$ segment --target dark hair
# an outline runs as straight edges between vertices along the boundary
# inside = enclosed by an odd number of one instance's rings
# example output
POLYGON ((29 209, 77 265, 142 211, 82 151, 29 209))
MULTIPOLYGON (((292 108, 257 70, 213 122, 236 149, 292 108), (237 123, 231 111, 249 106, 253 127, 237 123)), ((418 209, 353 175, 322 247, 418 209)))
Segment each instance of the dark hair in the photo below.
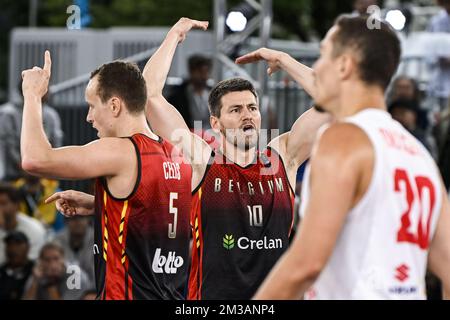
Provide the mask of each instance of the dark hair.
POLYGON ((11 202, 18 204, 20 203, 22 199, 21 198, 20 192, 14 187, 12 185, 0 182, 0 194, 6 194, 11 202))
POLYGON ((379 20, 379 28, 369 28, 368 19, 374 19, 370 17, 358 17, 342 15, 336 19, 335 25, 339 28, 333 39, 334 49, 333 55, 338 56, 348 49, 357 51, 360 57, 359 62, 359 75, 362 81, 368 84, 381 86, 385 91, 388 86, 392 77, 395 73, 399 64, 401 52, 401 47, 400 42, 394 30, 385 22, 379 20))
POLYGON ((59 252, 63 257, 64 255, 64 251, 63 247, 59 244, 55 242, 49 242, 45 244, 44 244, 41 249, 39 254, 39 258, 42 258, 45 252, 49 250, 55 250, 59 252))
POLYGON ((231 92, 249 91, 258 99, 256 91, 254 87, 250 81, 240 78, 233 78, 221 81, 214 86, 209 95, 208 103, 211 115, 218 117, 220 117, 221 106, 221 98, 225 95, 231 92))
POLYGON ((97 94, 99 95, 102 102, 104 103, 113 96, 119 96, 125 103, 127 108, 130 113, 139 113, 145 110, 147 98, 147 93, 146 84, 142 74, 138 67, 135 63, 120 61, 115 61, 113 62, 104 64, 92 72, 90 78, 91 79, 97 76, 98 80, 97 94))
POLYGON ((207 66, 210 70, 212 66, 212 62, 211 59, 202 55, 200 55, 196 54, 189 57, 188 62, 188 67, 189 71, 191 71, 196 70, 204 66, 207 66))
POLYGON ((416 101, 415 100, 405 99, 397 99, 389 104, 388 109, 389 112, 391 113, 394 109, 399 108, 406 109, 414 112, 417 113, 419 112, 419 107, 416 101))

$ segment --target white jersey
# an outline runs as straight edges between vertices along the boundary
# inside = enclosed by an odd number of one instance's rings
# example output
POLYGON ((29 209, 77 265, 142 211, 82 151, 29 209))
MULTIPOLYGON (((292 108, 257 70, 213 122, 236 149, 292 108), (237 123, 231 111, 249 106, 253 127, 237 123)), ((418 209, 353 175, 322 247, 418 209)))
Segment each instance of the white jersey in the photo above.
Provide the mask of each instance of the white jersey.
MULTIPOLYGON (((435 231, 442 204, 442 192, 438 170, 430 154, 419 142, 385 111, 377 109, 366 109, 344 120, 361 128, 369 138, 375 150, 374 170, 367 192, 349 213, 331 256, 317 280, 306 294, 305 299, 426 299, 425 277, 429 245, 435 231)), ((309 196, 309 176, 310 170, 308 166, 305 173, 304 185, 302 189, 304 199, 300 212, 304 216, 309 196)))

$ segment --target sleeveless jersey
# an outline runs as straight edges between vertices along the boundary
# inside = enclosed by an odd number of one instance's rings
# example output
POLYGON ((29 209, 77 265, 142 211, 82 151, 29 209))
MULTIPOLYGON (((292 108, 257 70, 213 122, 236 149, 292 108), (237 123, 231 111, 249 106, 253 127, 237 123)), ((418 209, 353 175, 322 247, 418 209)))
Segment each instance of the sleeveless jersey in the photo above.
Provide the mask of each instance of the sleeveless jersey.
POLYGON ((194 193, 191 214, 191 223, 194 233, 191 270, 189 282, 189 299, 250 299, 281 255, 286 251, 293 222, 293 195, 282 160, 274 150, 269 148, 264 153, 260 153, 256 162, 244 168, 232 162, 219 152, 213 155, 202 182, 194 193))
POLYGON ((191 198, 191 177, 192 173, 190 165, 186 164, 179 152, 169 143, 161 139, 157 141, 142 134, 137 134, 129 138, 134 144, 138 162, 138 175, 134 189, 129 197, 120 200, 111 195, 104 177, 96 180, 95 202, 96 206, 95 241, 94 248, 98 299, 184 299, 183 292, 186 285, 189 260, 189 238, 190 234, 189 217, 191 198))
MULTIPOLYGON (((362 198, 349 213, 331 256, 316 282, 306 294, 304 298, 331 299, 426 299, 425 277, 429 244, 435 231, 442 202, 442 193, 438 170, 432 158, 424 147, 406 130, 385 111, 376 109, 366 109, 344 120, 357 126, 364 131, 371 141, 375 155, 373 172, 368 189, 362 198)), ((308 166, 303 189, 304 199, 300 213, 304 216, 309 196, 309 176, 310 170, 308 166)))

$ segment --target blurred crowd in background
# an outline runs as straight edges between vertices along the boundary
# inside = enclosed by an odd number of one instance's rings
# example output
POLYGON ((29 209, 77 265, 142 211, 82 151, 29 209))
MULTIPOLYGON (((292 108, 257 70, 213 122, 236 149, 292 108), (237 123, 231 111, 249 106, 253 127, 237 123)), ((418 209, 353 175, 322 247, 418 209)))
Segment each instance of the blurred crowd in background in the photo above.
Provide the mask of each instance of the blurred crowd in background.
MULTIPOLYGON (((46 204, 45 199, 61 189, 58 181, 34 177, 21 170, 20 157, 20 135, 22 108, 21 103, 7 102, 0 107, 0 300, 21 299, 93 299, 95 295, 94 266, 93 255, 94 235, 91 217, 64 218, 56 209, 54 204, 46 204)), ((430 68, 434 70, 428 87, 422 89, 416 80, 406 75, 398 74, 391 84, 386 100, 388 111, 430 151, 439 167, 448 190, 450 185, 450 50, 447 55, 429 57, 430 68)), ((198 54, 190 57, 187 63, 189 74, 180 85, 171 90, 168 100, 177 107, 189 125, 193 127, 195 121, 201 121, 207 129, 209 124, 208 95, 211 85, 212 62, 210 57, 198 54)), ((58 112, 44 101, 43 115, 45 131, 53 148, 64 145, 64 132, 58 112)), ((428 22, 427 28, 428 32, 450 33, 450 0, 440 0, 435 3, 441 9, 428 22)), ((378 1, 358 0, 353 2, 353 14, 365 14, 369 5, 380 3, 378 1)), ((428 275, 428 298, 433 299, 439 297, 439 284, 433 276, 428 275)), ((297 204, 301 199, 302 168, 299 168, 297 191, 297 204)))

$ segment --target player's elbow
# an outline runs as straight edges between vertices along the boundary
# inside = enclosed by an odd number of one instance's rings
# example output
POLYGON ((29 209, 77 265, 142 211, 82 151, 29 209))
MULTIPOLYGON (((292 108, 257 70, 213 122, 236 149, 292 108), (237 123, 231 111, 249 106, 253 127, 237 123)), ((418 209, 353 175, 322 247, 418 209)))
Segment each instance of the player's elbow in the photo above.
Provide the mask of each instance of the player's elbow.
POLYGON ((324 263, 317 261, 308 261, 310 262, 301 263, 298 268, 291 273, 292 278, 293 277, 292 281, 301 284, 305 284, 312 285, 316 281, 324 267, 324 263))
POLYGON ((22 169, 28 173, 32 175, 39 175, 46 171, 47 164, 48 162, 43 159, 30 157, 28 156, 23 156, 21 162, 22 169))

